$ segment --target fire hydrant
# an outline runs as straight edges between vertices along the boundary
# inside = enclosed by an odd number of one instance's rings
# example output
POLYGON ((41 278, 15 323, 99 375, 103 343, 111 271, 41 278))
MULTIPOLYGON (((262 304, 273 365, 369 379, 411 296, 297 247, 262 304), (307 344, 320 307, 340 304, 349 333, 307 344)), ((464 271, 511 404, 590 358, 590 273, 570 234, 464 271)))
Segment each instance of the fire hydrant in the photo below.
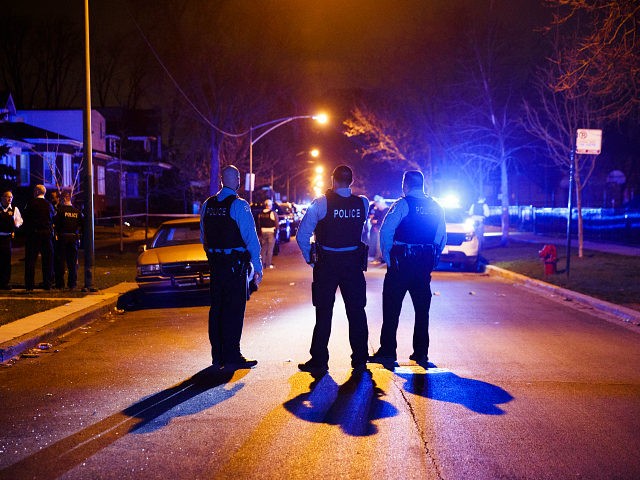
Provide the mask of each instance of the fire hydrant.
POLYGON ((544 264, 545 268, 545 275, 551 275, 557 273, 557 260, 558 262, 557 251, 555 245, 548 244, 543 247, 539 252, 539 257, 543 259, 544 264))

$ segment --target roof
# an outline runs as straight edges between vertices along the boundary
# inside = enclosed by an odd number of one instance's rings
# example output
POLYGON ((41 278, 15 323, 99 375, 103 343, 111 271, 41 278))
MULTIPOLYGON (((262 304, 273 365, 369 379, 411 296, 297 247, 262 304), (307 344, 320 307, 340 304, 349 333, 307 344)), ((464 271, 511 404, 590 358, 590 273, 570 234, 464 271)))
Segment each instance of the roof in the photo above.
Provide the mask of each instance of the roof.
POLYGON ((61 141, 70 143, 75 142, 82 146, 82 143, 58 133, 47 130, 21 122, 0 122, 0 138, 6 138, 18 140, 27 140, 31 141, 38 140, 45 140, 59 142, 61 141))

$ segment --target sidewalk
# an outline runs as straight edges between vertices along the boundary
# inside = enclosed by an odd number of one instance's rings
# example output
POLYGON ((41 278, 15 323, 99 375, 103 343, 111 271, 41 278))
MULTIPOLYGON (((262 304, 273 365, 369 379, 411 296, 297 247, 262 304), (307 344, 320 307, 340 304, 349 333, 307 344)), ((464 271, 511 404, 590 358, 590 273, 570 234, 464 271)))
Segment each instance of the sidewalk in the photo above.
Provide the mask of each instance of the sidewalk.
MULTIPOLYGON (((584 249, 629 256, 640 256, 640 247, 629 246, 584 240, 584 249)), ((544 245, 545 244, 554 244, 558 248, 566 248, 567 240, 564 238, 553 237, 537 235, 530 232, 509 231, 509 235, 513 240, 544 245)), ((574 238, 571 243, 572 255, 577 252, 578 246, 578 241, 574 238)), ((500 236, 500 232, 489 232, 484 236, 500 236)))
MULTIPOLYGON (((36 346, 40 343, 53 339, 70 331, 115 308, 121 295, 137 288, 137 284, 132 282, 125 282, 95 294, 90 294, 80 298, 70 298, 67 304, 28 316, 5 325, 0 326, 0 364, 36 346)), ((33 299, 38 299, 34 295, 33 299)))

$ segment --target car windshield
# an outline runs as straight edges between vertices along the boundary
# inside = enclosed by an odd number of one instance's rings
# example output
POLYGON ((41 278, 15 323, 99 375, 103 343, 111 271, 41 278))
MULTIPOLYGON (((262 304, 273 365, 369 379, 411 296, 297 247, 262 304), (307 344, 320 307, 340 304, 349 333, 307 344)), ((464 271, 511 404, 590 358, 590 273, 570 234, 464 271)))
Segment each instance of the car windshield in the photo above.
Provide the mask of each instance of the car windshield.
POLYGON ((155 237, 153 244, 153 248, 163 247, 175 245, 192 244, 200 243, 200 227, 199 223, 195 223, 191 224, 169 225, 161 226, 155 237))
POLYGON ((468 213, 462 209, 458 208, 451 208, 445 210, 445 221, 448 223, 464 223, 469 217, 468 213))

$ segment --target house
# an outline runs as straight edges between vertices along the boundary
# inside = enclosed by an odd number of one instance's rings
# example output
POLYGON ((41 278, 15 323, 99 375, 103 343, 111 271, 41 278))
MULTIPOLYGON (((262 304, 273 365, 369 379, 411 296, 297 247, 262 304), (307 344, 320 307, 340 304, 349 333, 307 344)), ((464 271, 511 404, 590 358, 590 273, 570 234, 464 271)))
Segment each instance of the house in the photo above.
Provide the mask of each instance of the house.
MULTIPOLYGON (((9 186, 17 186, 15 193, 18 201, 26 202, 33 186, 39 183, 44 184, 48 190, 72 187, 77 197, 76 203, 83 203, 83 182, 81 178, 83 159, 83 110, 17 110, 10 95, 0 96, 0 180, 9 186)), ((123 139, 120 135, 107 135, 107 119, 98 111, 94 109, 91 113, 93 160, 94 200, 94 213, 97 218, 116 213, 122 206, 122 199, 126 198, 131 208, 138 212, 145 206, 150 174, 155 176, 169 165, 158 163, 161 153, 158 140, 150 135, 128 136, 123 139), (127 153, 134 157, 126 157, 127 153)))

